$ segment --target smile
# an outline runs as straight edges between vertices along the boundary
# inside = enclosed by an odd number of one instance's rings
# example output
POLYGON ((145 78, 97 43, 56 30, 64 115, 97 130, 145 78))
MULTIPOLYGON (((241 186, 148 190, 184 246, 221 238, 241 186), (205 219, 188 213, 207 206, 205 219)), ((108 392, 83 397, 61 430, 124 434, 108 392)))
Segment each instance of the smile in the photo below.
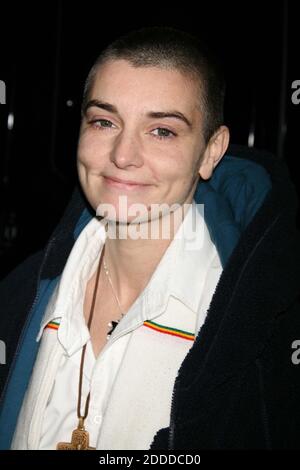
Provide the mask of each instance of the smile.
POLYGON ((138 190, 146 188, 152 185, 147 184, 133 183, 130 182, 119 180, 107 177, 104 177, 104 180, 107 186, 118 189, 131 191, 132 190, 138 190))

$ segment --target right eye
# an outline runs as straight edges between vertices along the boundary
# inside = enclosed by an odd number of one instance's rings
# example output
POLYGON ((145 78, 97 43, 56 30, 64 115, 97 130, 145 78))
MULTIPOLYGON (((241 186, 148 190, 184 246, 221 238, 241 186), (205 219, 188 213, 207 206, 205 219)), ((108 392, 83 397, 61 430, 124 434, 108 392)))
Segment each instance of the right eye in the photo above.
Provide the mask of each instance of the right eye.
POLYGON ((113 124, 111 121, 104 119, 93 119, 89 121, 88 120, 88 124, 90 124, 94 127, 99 129, 110 128, 114 125, 113 124))

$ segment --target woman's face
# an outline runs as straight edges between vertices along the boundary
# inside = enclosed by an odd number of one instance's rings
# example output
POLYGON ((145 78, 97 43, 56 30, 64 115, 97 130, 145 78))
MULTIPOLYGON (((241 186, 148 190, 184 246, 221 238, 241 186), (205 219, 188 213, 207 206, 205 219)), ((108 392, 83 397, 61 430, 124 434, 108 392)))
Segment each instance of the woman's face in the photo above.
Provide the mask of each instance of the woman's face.
POLYGON ((191 79, 176 70, 164 69, 156 67, 134 67, 126 60, 114 60, 101 65, 98 70, 82 120, 78 148, 78 168, 80 183, 87 198, 93 208, 101 215, 101 208, 109 206, 115 210, 118 220, 131 221, 136 217, 128 209, 138 203, 145 208, 136 215, 144 218, 152 204, 165 204, 169 207, 176 203, 181 205, 191 203, 201 171, 202 158, 206 148, 202 134, 203 120, 199 105, 199 86, 191 79), (119 180, 136 184, 127 184, 114 181, 108 178, 115 178, 119 180))

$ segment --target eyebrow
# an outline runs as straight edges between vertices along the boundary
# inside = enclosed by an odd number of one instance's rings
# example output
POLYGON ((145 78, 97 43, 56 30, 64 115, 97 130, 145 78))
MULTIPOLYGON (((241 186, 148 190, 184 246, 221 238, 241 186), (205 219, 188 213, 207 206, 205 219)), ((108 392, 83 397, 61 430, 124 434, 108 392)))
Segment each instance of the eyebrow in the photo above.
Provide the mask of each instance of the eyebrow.
MULTIPOLYGON (((182 121, 190 128, 192 128, 192 124, 188 118, 184 114, 179 111, 172 110, 170 111, 150 111, 145 115, 150 118, 160 118, 158 119, 167 118, 174 118, 182 121)), ((89 100, 83 108, 83 114, 86 115, 87 111, 90 107, 96 107, 107 111, 114 114, 118 114, 117 108, 113 105, 109 103, 93 99, 94 100, 89 100)))

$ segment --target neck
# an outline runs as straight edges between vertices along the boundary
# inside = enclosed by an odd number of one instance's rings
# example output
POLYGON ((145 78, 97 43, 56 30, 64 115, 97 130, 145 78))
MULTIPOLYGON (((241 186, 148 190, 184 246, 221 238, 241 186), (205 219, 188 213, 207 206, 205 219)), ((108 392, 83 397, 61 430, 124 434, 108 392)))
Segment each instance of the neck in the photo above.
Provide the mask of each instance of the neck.
POLYGON ((135 233, 141 233, 150 235, 142 238, 132 237, 133 231, 127 230, 124 237, 124 225, 122 228, 122 239, 120 236, 120 231, 115 225, 113 231, 109 223, 105 245, 105 258, 114 287, 118 295, 121 305, 125 305, 137 297, 146 286, 165 252, 172 241, 185 215, 181 209, 170 214, 169 218, 170 224, 164 216, 152 222, 144 222, 145 226, 141 222, 139 232, 136 226, 135 233), (113 232, 114 236, 110 236, 113 232))

